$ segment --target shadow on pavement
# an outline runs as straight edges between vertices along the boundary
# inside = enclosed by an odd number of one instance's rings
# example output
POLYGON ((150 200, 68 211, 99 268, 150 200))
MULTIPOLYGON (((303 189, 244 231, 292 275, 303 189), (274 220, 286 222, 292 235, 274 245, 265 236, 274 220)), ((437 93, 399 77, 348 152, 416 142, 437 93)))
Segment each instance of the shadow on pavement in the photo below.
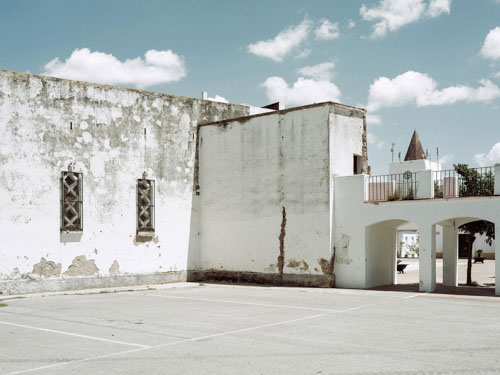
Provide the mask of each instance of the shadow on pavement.
MULTIPOLYGON (((441 284, 437 284, 435 293, 438 294, 468 295, 473 296, 488 296, 492 297, 495 296, 495 287, 487 286, 489 287, 478 287, 462 286, 462 285, 455 287, 448 286, 444 286, 441 284)), ((368 289, 372 290, 388 291, 409 292, 419 292, 419 286, 418 282, 413 284, 407 284, 391 285, 379 286, 368 289)))

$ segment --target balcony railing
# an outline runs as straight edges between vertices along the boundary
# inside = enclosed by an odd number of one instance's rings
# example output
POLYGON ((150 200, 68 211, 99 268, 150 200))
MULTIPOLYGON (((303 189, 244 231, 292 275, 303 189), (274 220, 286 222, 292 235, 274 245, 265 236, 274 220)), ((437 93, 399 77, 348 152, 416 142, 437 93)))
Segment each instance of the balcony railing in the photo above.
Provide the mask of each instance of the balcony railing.
POLYGON ((479 196, 489 196, 494 195, 494 167, 484 167, 482 168, 470 168, 468 174, 466 175, 459 174, 456 170, 449 170, 435 171, 433 176, 434 182, 434 198, 449 198, 456 197, 479 196))
POLYGON ((394 174, 374 176, 367 176, 365 180, 365 200, 369 202, 375 202, 420 199, 445 198, 452 198, 476 196, 485 196, 500 195, 500 163, 493 167, 470 168, 465 172, 460 173, 455 170, 449 170, 433 171, 427 170, 416 172, 407 172, 400 174, 394 174), (495 184, 495 174, 498 180, 495 184))
POLYGON ((407 200, 416 199, 417 185, 416 173, 411 173, 407 172, 403 174, 395 174, 375 176, 369 176, 368 183, 368 201, 384 201, 407 200))

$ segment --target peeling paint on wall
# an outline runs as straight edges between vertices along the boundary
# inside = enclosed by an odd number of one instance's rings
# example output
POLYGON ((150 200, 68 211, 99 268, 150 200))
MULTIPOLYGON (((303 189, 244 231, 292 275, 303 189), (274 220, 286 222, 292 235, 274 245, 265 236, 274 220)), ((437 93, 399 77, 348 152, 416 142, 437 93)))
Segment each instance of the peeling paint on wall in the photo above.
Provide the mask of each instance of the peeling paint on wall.
POLYGON ((98 274, 98 269, 96 265, 94 260, 92 259, 87 260, 85 255, 75 257, 71 265, 69 266, 67 271, 62 275, 67 276, 90 276, 98 274))
POLYGON ((109 274, 111 275, 115 275, 120 273, 120 268, 118 263, 115 259, 109 269, 109 274))
POLYGON ((61 274, 61 263, 56 263, 52 261, 47 261, 43 256, 39 262, 33 266, 32 274, 42 277, 59 277, 61 274))

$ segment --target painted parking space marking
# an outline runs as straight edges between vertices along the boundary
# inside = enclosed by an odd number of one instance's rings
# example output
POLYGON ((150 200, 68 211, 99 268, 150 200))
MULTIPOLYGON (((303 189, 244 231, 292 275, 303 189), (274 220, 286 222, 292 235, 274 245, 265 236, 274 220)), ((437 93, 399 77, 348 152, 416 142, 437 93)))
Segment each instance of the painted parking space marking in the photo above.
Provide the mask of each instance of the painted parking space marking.
POLYGON ((52 333, 65 335, 70 336, 87 339, 112 343, 118 344, 138 347, 143 348, 150 348, 150 346, 132 343, 116 340, 107 339, 98 337, 79 334, 68 332, 38 327, 20 324, 10 322, 0 321, 0 324, 8 326, 11 326, 35 330, 52 333))

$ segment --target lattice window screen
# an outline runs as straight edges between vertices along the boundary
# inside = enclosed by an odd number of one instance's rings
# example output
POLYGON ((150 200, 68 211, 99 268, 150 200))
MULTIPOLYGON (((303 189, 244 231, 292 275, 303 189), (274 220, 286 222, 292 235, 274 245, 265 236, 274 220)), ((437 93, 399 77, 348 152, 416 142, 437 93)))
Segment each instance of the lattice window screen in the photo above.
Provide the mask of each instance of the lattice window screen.
POLYGON ((66 231, 81 231, 83 228, 83 191, 82 174, 71 171, 63 171, 61 175, 61 230, 66 231))
POLYGON ((154 198, 155 187, 154 180, 139 179, 137 185, 137 232, 154 232, 155 228, 154 217, 154 198))

